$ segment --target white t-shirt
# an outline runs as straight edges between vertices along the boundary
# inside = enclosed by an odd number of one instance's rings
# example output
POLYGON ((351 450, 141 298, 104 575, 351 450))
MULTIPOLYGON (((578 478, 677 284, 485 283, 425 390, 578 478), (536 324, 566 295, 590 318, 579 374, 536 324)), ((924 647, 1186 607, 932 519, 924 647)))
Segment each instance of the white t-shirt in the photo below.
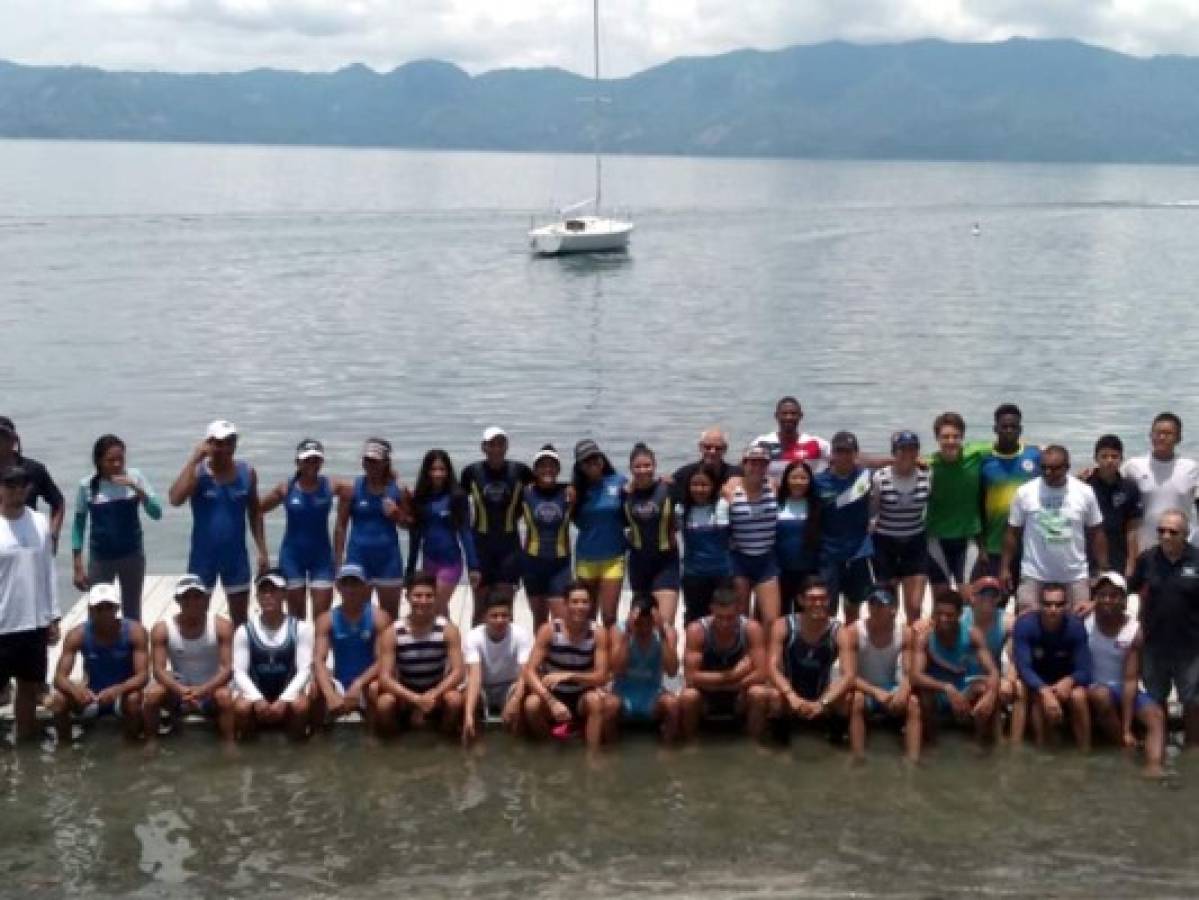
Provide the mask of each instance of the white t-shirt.
MULTIPOLYGON (((1161 461, 1150 455, 1130 459, 1123 465, 1122 474, 1135 481, 1142 495, 1144 512, 1138 537, 1139 546, 1142 551, 1156 546, 1158 542, 1156 530, 1161 514, 1172 508, 1182 509, 1187 515, 1188 521, 1193 527, 1196 517, 1195 500, 1199 485, 1199 465, 1193 460, 1177 456, 1167 461, 1161 461)), ((1192 526, 1191 532, 1194 539, 1195 532, 1192 526)))
POLYGON ((54 562, 48 520, 43 513, 27 509, 14 521, 0 515, 0 635, 43 628, 60 618, 54 562))
POLYGON ((490 686, 513 682, 518 679, 522 668, 529 658, 533 644, 533 638, 527 630, 515 624, 510 625, 507 635, 500 641, 493 640, 488 636, 485 623, 471 629, 464 642, 464 661, 467 666, 482 663, 483 685, 490 686))
POLYGON ((1051 487, 1040 477, 1026 483, 1017 490, 1010 507, 1008 524, 1024 529, 1021 575, 1042 581, 1070 583, 1086 578, 1088 574, 1086 529, 1102 524, 1102 514, 1092 488, 1073 476, 1069 476, 1063 487, 1051 487))

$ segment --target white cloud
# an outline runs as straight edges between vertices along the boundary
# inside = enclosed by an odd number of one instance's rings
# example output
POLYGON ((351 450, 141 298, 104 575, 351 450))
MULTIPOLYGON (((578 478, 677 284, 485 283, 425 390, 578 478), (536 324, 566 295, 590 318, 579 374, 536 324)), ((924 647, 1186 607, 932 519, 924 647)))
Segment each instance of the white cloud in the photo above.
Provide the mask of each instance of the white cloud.
MULTIPOLYGON (((186 71, 236 70, 264 66, 326 71, 359 61, 384 71, 414 58, 448 58, 474 72, 498 67, 557 65, 583 72, 590 68, 590 3, 585 0, 5 0, 0 6, 0 58, 35 64, 90 64, 111 68, 186 71)), ((1191 0, 773 0, 603 0, 605 72, 620 76, 682 55, 705 55, 746 47, 770 48, 835 39, 872 42, 941 37, 953 40, 997 40, 1012 36, 1071 37, 1141 55, 1176 52, 1199 54, 1199 3, 1191 0)))

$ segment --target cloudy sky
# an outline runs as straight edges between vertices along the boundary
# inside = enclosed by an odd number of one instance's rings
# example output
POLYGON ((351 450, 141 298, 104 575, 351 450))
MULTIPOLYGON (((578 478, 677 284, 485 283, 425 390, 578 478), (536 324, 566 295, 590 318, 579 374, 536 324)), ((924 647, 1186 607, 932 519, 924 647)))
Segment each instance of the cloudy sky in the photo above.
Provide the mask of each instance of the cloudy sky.
MULTIPOLYGON (((223 71, 265 66, 327 71, 357 61, 383 71, 418 57, 452 60, 473 73, 498 67, 556 65, 580 71, 590 67, 590 3, 585 0, 0 0, 0 58, 31 64, 88 64, 108 68, 183 71, 223 71)), ((1167 53, 1199 54, 1199 0, 603 0, 605 74, 624 75, 681 55, 706 55, 743 47, 771 48, 836 39, 875 43, 933 36, 956 40, 991 41, 1013 36, 1070 37, 1140 55, 1167 53)))

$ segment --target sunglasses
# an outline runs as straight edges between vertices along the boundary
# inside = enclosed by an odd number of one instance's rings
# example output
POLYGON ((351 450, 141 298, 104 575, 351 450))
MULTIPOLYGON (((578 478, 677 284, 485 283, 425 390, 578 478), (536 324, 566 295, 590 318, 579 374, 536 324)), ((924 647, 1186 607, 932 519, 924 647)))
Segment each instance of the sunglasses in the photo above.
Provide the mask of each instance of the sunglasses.
POLYGON ((1162 536, 1169 535, 1176 536, 1182 534, 1182 530, 1161 527, 1157 527, 1157 534, 1162 536))
POLYGON ((700 446, 701 450, 708 452, 722 452, 727 451, 727 445, 721 444, 711 444, 701 443, 700 446))

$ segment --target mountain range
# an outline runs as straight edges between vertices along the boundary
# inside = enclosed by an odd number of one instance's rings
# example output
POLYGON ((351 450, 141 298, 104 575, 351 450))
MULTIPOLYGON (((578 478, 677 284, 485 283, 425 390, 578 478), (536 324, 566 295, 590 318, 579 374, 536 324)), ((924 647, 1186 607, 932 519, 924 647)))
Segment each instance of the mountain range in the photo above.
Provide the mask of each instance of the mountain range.
POLYGON ((590 79, 559 69, 503 69, 472 76, 450 62, 414 61, 382 74, 357 64, 326 74, 263 69, 227 74, 112 72, 86 67, 36 67, 0 62, 0 137, 280 144, 564 152, 589 151, 598 135, 606 153, 827 158, 1199 163, 1199 59, 1179 56, 1134 57, 1072 41, 1015 39, 999 43, 967 44, 928 40, 874 46, 833 42, 769 51, 744 50, 703 58, 680 58, 628 77, 602 81, 598 116, 585 100, 597 92, 590 79))

